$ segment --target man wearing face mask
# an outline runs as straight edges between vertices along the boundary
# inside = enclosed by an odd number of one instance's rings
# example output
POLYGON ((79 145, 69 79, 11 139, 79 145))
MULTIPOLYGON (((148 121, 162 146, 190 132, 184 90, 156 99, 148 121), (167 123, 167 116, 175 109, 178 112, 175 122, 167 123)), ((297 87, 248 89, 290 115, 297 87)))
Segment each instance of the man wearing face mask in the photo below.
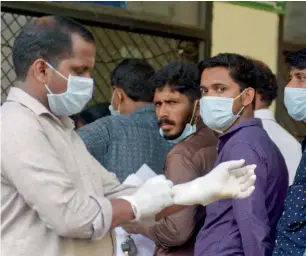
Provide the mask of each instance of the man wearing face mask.
POLYGON ((12 53, 14 67, 18 81, 16 87, 12 87, 7 98, 1 109, 1 125, 2 133, 1 150, 2 156, 1 169, 1 248, 3 255, 59 256, 66 255, 99 255, 112 256, 114 252, 114 239, 110 231, 114 227, 130 221, 153 216, 166 207, 173 204, 172 183, 159 175, 138 189, 122 186, 114 175, 101 166, 88 152, 83 142, 74 130, 73 122, 68 116, 79 113, 92 96, 94 83, 90 73, 95 63, 95 41, 90 31, 72 20, 55 16, 35 18, 24 26, 14 42, 12 53))
POLYGON ((275 119, 273 112, 269 108, 273 101, 277 96, 278 85, 277 84, 277 79, 276 77, 268 66, 262 62, 258 60, 253 60, 256 66, 261 70, 261 74, 259 82, 257 87, 256 94, 256 100, 254 116, 261 119, 264 128, 273 142, 277 145, 285 159, 289 173, 289 185, 291 185, 295 176, 297 166, 298 166, 301 156, 300 145, 296 139, 288 132, 284 128, 279 125, 275 119))
MULTIPOLYGON (((90 31, 72 20, 55 16, 48 16, 34 19, 24 26, 15 40, 12 51, 13 62, 18 82, 10 91, 6 101, 1 107, 1 154, 1 251, 3 255, 26 256, 70 256, 97 255, 112 256, 116 253, 113 246, 115 242, 111 232, 112 228, 130 222, 152 217, 175 202, 180 205, 199 204, 205 205, 210 202, 222 198, 243 198, 250 195, 254 190, 254 166, 240 168, 245 160, 223 163, 209 174, 194 181, 173 187, 171 182, 161 175, 149 180, 138 189, 122 186, 114 175, 104 169, 88 152, 83 142, 74 130, 73 122, 68 116, 79 113, 89 100, 93 90, 93 81, 89 76, 95 62, 95 41, 90 31), (218 186, 211 187, 211 180, 217 180, 218 186), (197 189, 203 187, 209 188, 205 191, 197 189)), ((176 205, 165 210, 172 212, 176 205)), ((164 211, 160 216, 167 216, 164 211)))
POLYGON ((256 86, 261 75, 260 70, 256 68, 253 61, 237 54, 225 53, 200 62, 199 67, 201 74, 201 83, 202 97, 200 101, 200 114, 205 124, 212 129, 219 132, 218 156, 216 165, 224 161, 245 158, 247 163, 256 163, 257 167, 256 172, 257 176, 255 192, 249 198, 242 200, 224 200, 213 203, 206 207, 206 214, 205 223, 197 238, 195 249, 195 256, 230 256, 234 255, 257 256, 271 256, 274 244, 276 224, 282 213, 283 203, 287 193, 288 181, 288 173, 284 159, 278 148, 271 140, 263 128, 260 120, 253 117, 256 86))
MULTIPOLYGON (((176 184, 187 182, 193 180, 206 174, 211 170, 215 162, 217 154, 216 150, 217 138, 213 131, 206 127, 199 116, 197 106, 201 95, 199 83, 199 72, 195 64, 179 62, 173 62, 156 72, 152 79, 152 82, 155 88, 154 101, 156 112, 159 122, 161 135, 175 144, 172 150, 168 154, 164 170, 165 176, 176 184)), ((202 226, 205 215, 203 211, 198 215, 198 206, 192 206, 159 221, 152 226, 139 225, 126 230, 127 232, 145 235, 155 242, 157 247, 155 255, 185 255, 183 256, 193 255, 193 250, 196 234, 202 226)))
POLYGON ((123 182, 128 176, 136 171, 145 163, 158 174, 162 173, 164 162, 168 153, 173 145, 161 137, 158 131, 158 125, 154 107, 152 103, 153 99, 154 89, 148 83, 149 78, 154 74, 154 70, 150 64, 145 60, 137 59, 124 59, 112 72, 111 77, 112 95, 110 109, 112 116, 100 119, 93 123, 78 130, 78 133, 85 143, 89 152, 105 167, 116 174, 120 182, 123 182))
MULTIPOLYGON (((289 188, 288 196, 285 201, 285 206, 283 214, 278 223, 277 230, 276 246, 273 252, 273 255, 278 256, 306 256, 306 133, 302 145, 302 157, 298 168, 297 169, 293 184, 289 188)), ((302 49, 302 50, 288 54, 286 61, 290 68, 290 80, 285 88, 284 97, 284 102, 289 114, 294 120, 306 122, 306 48, 302 49)))

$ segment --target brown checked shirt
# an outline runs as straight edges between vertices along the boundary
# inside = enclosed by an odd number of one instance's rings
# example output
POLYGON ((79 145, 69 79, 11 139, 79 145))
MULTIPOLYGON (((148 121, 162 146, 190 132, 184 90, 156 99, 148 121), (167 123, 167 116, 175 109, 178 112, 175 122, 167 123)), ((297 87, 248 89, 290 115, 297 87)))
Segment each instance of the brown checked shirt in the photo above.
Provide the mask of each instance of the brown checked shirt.
MULTIPOLYGON (((213 168, 217 155, 217 136, 200 121, 197 125, 197 132, 183 141, 174 146, 168 155, 165 166, 165 175, 176 184, 185 183, 208 173, 213 168)), ((161 220, 149 229, 149 237, 155 241, 157 246, 155 255, 161 256, 168 255, 166 256, 173 255, 192 256, 195 241, 195 237, 202 226, 204 222, 205 212, 199 210, 198 212, 199 206, 192 206, 161 220)))

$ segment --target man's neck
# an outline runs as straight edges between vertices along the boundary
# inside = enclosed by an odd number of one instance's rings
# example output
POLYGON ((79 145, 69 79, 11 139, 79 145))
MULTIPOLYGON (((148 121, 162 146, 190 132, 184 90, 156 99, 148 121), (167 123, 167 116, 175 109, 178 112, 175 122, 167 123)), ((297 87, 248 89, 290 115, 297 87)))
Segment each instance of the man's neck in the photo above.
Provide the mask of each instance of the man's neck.
POLYGON ((255 110, 255 111, 260 110, 269 110, 269 106, 264 106, 262 107, 257 107, 255 110))
POLYGON ((50 110, 49 108, 48 101, 46 97, 45 98, 40 96, 39 97, 39 93, 37 93, 38 89, 34 91, 33 87, 28 85, 30 84, 27 82, 18 82, 16 86, 18 88, 22 90, 37 100, 49 110, 50 110))
POLYGON ((254 118, 254 111, 253 109, 249 109, 245 108, 245 110, 244 110, 242 115, 238 118, 235 121, 230 127, 226 129, 223 133, 227 132, 229 130, 240 122, 244 120, 250 119, 254 118))
POLYGON ((124 114, 130 114, 134 112, 138 109, 146 105, 150 104, 152 103, 146 102, 134 102, 130 104, 129 105, 128 109, 126 109, 126 113, 124 114))

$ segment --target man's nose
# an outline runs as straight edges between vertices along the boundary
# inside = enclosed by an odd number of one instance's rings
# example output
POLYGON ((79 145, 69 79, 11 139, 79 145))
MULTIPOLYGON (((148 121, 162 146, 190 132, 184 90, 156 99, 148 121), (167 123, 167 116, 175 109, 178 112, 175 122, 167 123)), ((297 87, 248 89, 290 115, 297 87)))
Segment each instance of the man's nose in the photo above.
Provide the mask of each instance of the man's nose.
POLYGON ((297 84, 294 78, 290 80, 286 86, 287 87, 291 87, 292 88, 297 87, 297 84))
POLYGON ((82 76, 82 77, 87 78, 91 78, 91 74, 88 70, 88 72, 84 72, 82 76))
POLYGON ((168 109, 166 104, 162 104, 160 107, 159 114, 161 118, 169 117, 168 116, 168 109))

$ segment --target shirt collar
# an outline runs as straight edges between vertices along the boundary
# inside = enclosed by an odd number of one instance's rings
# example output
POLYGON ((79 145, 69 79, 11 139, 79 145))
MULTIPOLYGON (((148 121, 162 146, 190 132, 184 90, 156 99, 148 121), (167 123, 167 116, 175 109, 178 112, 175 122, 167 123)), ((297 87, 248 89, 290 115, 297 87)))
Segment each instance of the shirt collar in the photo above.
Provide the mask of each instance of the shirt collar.
POLYGON ((7 101, 13 101, 19 103, 32 111, 39 116, 43 115, 47 115, 53 119, 57 123, 65 128, 72 129, 74 129, 74 124, 72 120, 68 117, 57 117, 50 112, 39 100, 33 97, 20 88, 15 87, 11 87, 9 94, 8 93, 7 101))
POLYGON ((242 129, 248 127, 254 126, 258 126, 262 127, 262 123, 260 119, 254 118, 249 118, 251 119, 247 119, 240 121, 232 127, 226 132, 219 137, 218 152, 220 152, 220 151, 228 140, 236 133, 242 129))
POLYGON ((255 110, 254 114, 255 118, 258 118, 268 120, 276 121, 273 113, 270 109, 258 109, 260 110, 255 110))

